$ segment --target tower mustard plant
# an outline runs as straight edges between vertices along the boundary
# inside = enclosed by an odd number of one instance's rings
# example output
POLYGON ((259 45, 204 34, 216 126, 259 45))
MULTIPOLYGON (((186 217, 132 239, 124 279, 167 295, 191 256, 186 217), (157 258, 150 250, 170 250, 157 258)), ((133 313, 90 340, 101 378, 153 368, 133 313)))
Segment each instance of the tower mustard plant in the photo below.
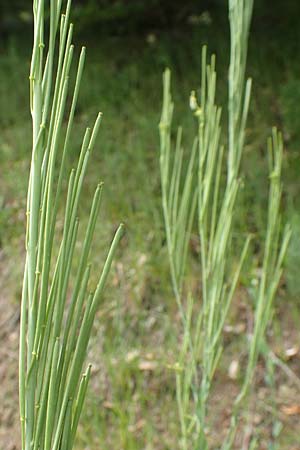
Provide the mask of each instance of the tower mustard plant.
POLYGON ((64 14, 62 0, 33 0, 34 26, 33 47, 30 71, 30 108, 32 119, 32 152, 27 201, 26 257, 22 293, 19 365, 19 390, 22 443, 22 450, 68 450, 72 449, 90 375, 91 367, 83 372, 89 338, 115 252, 122 233, 122 224, 117 230, 105 261, 95 290, 91 291, 88 285, 90 272, 89 255, 100 206, 102 193, 102 183, 97 186, 91 204, 89 220, 85 232, 79 227, 78 208, 89 159, 94 149, 102 117, 100 112, 92 128, 86 128, 77 165, 70 173, 66 175, 66 163, 82 75, 86 50, 82 48, 78 61, 75 85, 71 87, 70 78, 74 49, 72 42, 73 26, 70 22, 71 0, 66 1, 64 14), (75 248, 79 233, 83 242, 74 280, 70 283, 75 248), (57 226, 61 210, 63 215, 63 229, 61 233, 57 226), (67 194, 66 200, 62 189, 67 178, 67 194))
MULTIPOLYGON (((229 0, 229 14, 231 43, 228 79, 228 134, 223 145, 222 114, 215 101, 217 80, 215 56, 207 63, 207 47, 203 47, 200 97, 198 102, 196 91, 191 91, 190 106, 197 121, 198 132, 191 150, 187 169, 183 168, 182 129, 178 130, 174 153, 171 138, 173 106, 170 85, 170 70, 166 70, 163 77, 163 103, 160 124, 160 166, 163 210, 173 290, 181 315, 183 330, 181 351, 175 367, 178 410, 181 429, 181 449, 204 450, 210 448, 208 415, 208 407, 214 375, 223 352, 222 333, 237 286, 250 243, 250 236, 246 237, 240 255, 236 256, 233 250, 233 241, 238 194, 240 187, 240 166, 244 145, 246 124, 250 100, 251 80, 245 80, 248 38, 253 6, 253 0, 229 0), (197 219, 200 246, 199 281, 201 288, 201 307, 196 307, 192 292, 185 293, 184 278, 187 264, 188 244, 195 219, 197 219)), ((268 218, 261 277, 258 284, 254 313, 255 321, 249 345, 247 367, 240 393, 234 403, 230 427, 222 445, 222 450, 232 450, 241 412, 245 406, 265 331, 272 314, 272 305, 281 274, 283 260, 290 236, 290 231, 288 227, 281 234, 280 221, 282 146, 282 136, 274 129, 268 145, 270 158, 270 181, 268 218)))

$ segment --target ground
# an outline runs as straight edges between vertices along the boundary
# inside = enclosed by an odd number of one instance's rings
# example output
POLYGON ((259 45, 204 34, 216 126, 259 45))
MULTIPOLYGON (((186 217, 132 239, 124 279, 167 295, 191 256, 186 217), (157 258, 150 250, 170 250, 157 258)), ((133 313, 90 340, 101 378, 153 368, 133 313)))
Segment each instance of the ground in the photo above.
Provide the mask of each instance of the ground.
POLYGON ((20 315, 18 303, 9 298, 9 292, 6 288, 7 282, 9 278, 9 267, 10 263, 6 260, 2 251, 0 255, 1 279, 0 314, 1 319, 0 330, 0 337, 1 341, 0 352, 0 381, 1 385, 0 394, 0 401, 1 405, 0 416, 0 449, 15 450, 20 449, 20 434, 18 404, 18 361, 19 319, 20 315))

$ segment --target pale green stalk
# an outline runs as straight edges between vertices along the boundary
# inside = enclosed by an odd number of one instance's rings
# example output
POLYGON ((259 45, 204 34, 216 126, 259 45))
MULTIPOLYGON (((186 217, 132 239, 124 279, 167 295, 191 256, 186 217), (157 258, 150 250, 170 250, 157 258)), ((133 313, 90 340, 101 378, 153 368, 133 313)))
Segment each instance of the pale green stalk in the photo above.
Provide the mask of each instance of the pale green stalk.
POLYGON ((34 20, 34 40, 30 74, 30 105, 33 128, 32 156, 28 190, 26 245, 26 258, 22 296, 20 338, 20 375, 19 379, 22 450, 48 450, 56 448, 72 450, 91 368, 82 377, 82 370, 94 319, 100 303, 112 260, 122 233, 122 225, 117 231, 105 263, 95 294, 88 295, 87 290, 90 271, 88 260, 95 227, 99 212, 101 193, 101 184, 97 187, 92 205, 74 288, 69 285, 79 227, 78 210, 81 193, 90 155, 95 145, 101 120, 100 113, 91 132, 88 128, 85 134, 77 166, 70 174, 66 203, 62 209, 64 214, 64 225, 61 237, 57 229, 57 217, 62 199, 62 189, 71 134, 85 58, 85 48, 81 51, 65 136, 62 136, 69 94, 69 80, 74 50, 72 43, 73 26, 69 22, 71 0, 67 1, 65 14, 61 15, 62 1, 50 1, 49 32, 48 43, 44 42, 45 19, 48 15, 48 4, 42 0, 34 0, 33 6, 34 20), (70 305, 67 300, 69 290, 73 291, 70 305), (76 341, 77 331, 80 338, 80 347, 76 341))
POLYGON ((249 242, 248 238, 230 289, 226 286, 227 267, 229 260, 228 249, 231 238, 231 227, 238 182, 233 183, 225 189, 225 194, 221 197, 221 173, 223 154, 223 147, 220 143, 220 126, 221 110, 215 106, 216 75, 215 68, 215 61, 213 57, 210 65, 206 67, 206 48, 203 48, 203 57, 202 82, 205 89, 201 93, 201 106, 198 107, 196 97, 192 98, 192 104, 196 102, 195 114, 199 122, 198 137, 192 150, 189 164, 185 176, 184 188, 180 190, 180 179, 182 175, 182 155, 177 146, 181 140, 180 131, 177 141, 173 165, 170 155, 170 130, 172 106, 170 91, 170 74, 166 72, 164 78, 164 98, 162 118, 160 123, 161 143, 161 166, 163 205, 172 278, 175 295, 180 306, 184 329, 184 342, 176 377, 178 406, 182 432, 182 449, 188 449, 193 441, 196 448, 206 448, 205 426, 206 418, 206 405, 210 390, 211 381, 221 353, 221 333, 234 292, 249 242), (182 300, 182 288, 186 264, 187 248, 197 202, 200 243, 201 248, 203 309, 193 333, 190 308, 186 312, 182 300), (193 174, 196 161, 195 153, 198 149, 198 183, 196 189, 193 174), (198 379, 197 367, 201 357, 202 363, 202 382, 198 379), (194 412, 191 408, 189 396, 192 388, 194 402, 194 412))
MULTIPOLYGON (((234 268, 231 248, 236 210, 236 201, 240 185, 239 176, 251 90, 251 80, 244 83, 249 29, 254 1, 229 0, 229 11, 231 35, 231 47, 228 88, 229 92, 228 107, 228 152, 224 154, 224 147, 221 143, 221 110, 215 103, 216 84, 215 57, 206 65, 207 51, 205 46, 202 53, 201 93, 199 105, 195 92, 191 93, 190 104, 198 123, 198 135, 196 141, 199 158, 195 158, 194 147, 191 152, 189 167, 184 175, 182 168, 183 154, 181 150, 181 129, 179 129, 174 155, 172 154, 171 127, 174 106, 170 95, 170 71, 165 71, 162 114, 160 125, 160 164, 163 208, 172 281, 175 296, 180 309, 184 331, 182 347, 178 362, 175 366, 177 400, 182 437, 181 449, 204 450, 208 448, 207 434, 207 408, 214 374, 222 354, 222 332, 239 279, 251 238, 246 237, 244 246, 234 268), (200 313, 191 295, 185 305, 183 290, 187 253, 186 243, 190 237, 196 205, 197 198, 198 229, 200 244, 202 301, 200 313), (198 167, 198 180, 194 186, 193 175, 195 163, 198 167), (223 163, 226 159, 225 184, 222 178, 223 163), (192 317, 196 309, 198 316, 194 322, 192 317), (180 187, 184 176, 184 188, 180 187), (199 363, 201 367, 201 378, 199 374, 199 363)), ((266 245, 261 281, 255 311, 255 324, 249 352, 248 366, 241 392, 236 401, 227 438, 222 445, 222 449, 231 450, 237 429, 238 420, 252 380, 261 343, 271 316, 272 304, 281 273, 282 262, 289 240, 289 231, 285 232, 281 242, 279 229, 280 182, 282 151, 281 137, 273 130, 270 164, 271 181, 269 200, 269 216, 267 228, 266 245)))
POLYGON ((271 320, 273 311, 273 303, 276 292, 282 273, 283 260, 286 253, 291 234, 291 230, 289 226, 285 227, 282 237, 280 237, 280 231, 281 219, 280 215, 281 193, 281 174, 283 147, 281 134, 273 127, 272 136, 268 141, 269 163, 269 176, 270 180, 269 195, 268 214, 262 271, 258 286, 255 310, 253 334, 251 338, 247 368, 242 388, 235 402, 228 438, 224 442, 221 450, 231 450, 237 430, 239 418, 251 387, 259 354, 263 349, 264 339, 266 330, 271 320))
POLYGON ((228 0, 229 8, 230 34, 230 62, 228 78, 228 113, 229 117, 228 124, 228 168, 227 179, 229 183, 238 176, 238 172, 240 164, 244 141, 246 123, 249 105, 251 89, 251 79, 248 79, 245 85, 245 77, 247 54, 249 32, 251 21, 254 0, 228 0))

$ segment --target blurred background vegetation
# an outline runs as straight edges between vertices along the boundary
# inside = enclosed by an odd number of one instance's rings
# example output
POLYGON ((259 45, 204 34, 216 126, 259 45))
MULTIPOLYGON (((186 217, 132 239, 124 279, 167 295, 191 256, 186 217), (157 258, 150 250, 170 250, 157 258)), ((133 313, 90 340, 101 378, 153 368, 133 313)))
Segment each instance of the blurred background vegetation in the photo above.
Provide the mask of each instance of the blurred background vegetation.
MULTIPOLYGON (((190 90, 199 88, 201 46, 207 42, 209 51, 216 53, 219 78, 218 102, 226 105, 229 52, 229 33, 227 1, 223 0, 85 0, 74 0, 72 19, 75 25, 75 42, 78 54, 81 45, 88 46, 87 61, 69 159, 69 168, 77 156, 84 127, 93 121, 98 109, 104 113, 102 129, 84 193, 88 199, 98 179, 105 181, 104 205, 93 253, 99 255, 94 262, 100 265, 106 245, 119 221, 125 221, 127 231, 115 264, 91 349, 94 372, 78 442, 78 449, 115 448, 129 450, 178 448, 178 426, 172 365, 176 360, 180 322, 170 287, 161 208, 158 160, 158 126, 161 104, 161 75, 167 65, 172 71, 176 123, 183 125, 185 146, 189 151, 196 125, 188 104, 190 90)), ((240 194, 237 233, 241 240, 246 230, 260 238, 264 237, 267 196, 267 159, 266 142, 272 126, 276 124, 283 132, 285 145, 284 162, 284 214, 294 231, 286 262, 286 271, 278 298, 272 344, 278 355, 284 359, 286 348, 299 341, 299 303, 300 229, 300 113, 299 2, 295 0, 280 1, 256 0, 249 46, 248 73, 253 79, 253 91, 242 170, 245 187, 240 194)), ((0 231, 1 313, 9 319, 18 309, 24 256, 25 205, 31 143, 31 127, 28 96, 28 78, 32 39, 31 3, 26 0, 3 0, 0 6, 0 231)), ((265 389, 270 387, 269 378, 260 377, 257 385, 263 399, 259 406, 257 432, 265 449, 290 449, 300 442, 293 416, 278 415, 276 425, 269 409, 299 398, 299 390, 279 375, 271 386, 276 390, 276 398, 266 398, 265 389)), ((15 386, 17 340, 14 329, 8 328, 5 338, 12 351, 3 354, 15 369, 0 371, 4 387, 0 400, 12 414, 0 416, 0 448, 17 449, 18 433, 7 433, 8 429, 18 430, 15 386)), ((226 421, 224 410, 230 405, 236 389, 227 372, 231 361, 242 353, 246 333, 236 333, 232 327, 233 335, 227 336, 223 368, 217 376, 215 398, 219 398, 224 382, 229 383, 216 419, 219 428, 226 421)), ((261 249, 258 244, 252 248, 239 298, 232 315, 233 323, 246 321, 244 310, 251 311, 248 298, 253 274, 259 269, 261 249)), ((198 257, 199 249, 196 237, 191 243, 192 264, 198 257)), ((89 203, 82 200, 82 225, 84 229, 89 203)), ((197 289, 198 279, 190 279, 189 283, 197 289)), ((300 360, 294 359, 288 363, 295 368, 300 360)), ((226 123, 226 107, 222 113, 226 123)))

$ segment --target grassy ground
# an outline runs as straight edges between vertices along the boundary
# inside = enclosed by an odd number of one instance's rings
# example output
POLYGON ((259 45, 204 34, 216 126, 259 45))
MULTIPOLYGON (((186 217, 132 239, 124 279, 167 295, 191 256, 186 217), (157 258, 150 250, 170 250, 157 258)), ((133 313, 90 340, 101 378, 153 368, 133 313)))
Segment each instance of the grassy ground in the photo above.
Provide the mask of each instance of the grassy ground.
MULTIPOLYGON (((87 37, 88 60, 80 98, 69 164, 76 158, 82 133, 87 122, 91 123, 99 109, 104 113, 102 129, 89 174, 82 201, 81 226, 85 227, 89 197, 96 182, 105 181, 104 203, 93 251, 95 268, 102 263, 102 256, 119 221, 125 221, 126 232, 114 267, 90 348, 90 359, 94 368, 86 406, 78 436, 77 449, 165 450, 179 448, 179 430, 175 396, 174 365, 181 333, 180 323, 170 286, 160 201, 157 124, 159 120, 161 100, 161 74, 166 65, 172 69, 177 122, 183 124, 187 149, 192 141, 195 124, 189 110, 188 101, 190 90, 199 86, 201 44, 208 42, 211 50, 217 52, 220 78, 219 101, 226 101, 227 32, 209 25, 184 33, 155 33, 137 38, 99 38, 99 42, 87 37)), ((300 214, 298 172, 300 167, 299 150, 299 117, 300 83, 297 79, 299 64, 292 56, 287 42, 270 40, 269 35, 258 33, 251 38, 248 73, 254 78, 254 89, 243 164, 244 188, 239 199, 238 236, 243 236, 245 228, 263 238, 267 196, 267 179, 266 140, 273 124, 283 129, 285 141, 285 183, 284 210, 295 231, 287 260, 287 269, 278 297, 274 326, 268 334, 272 349, 286 364, 284 370, 261 359, 253 391, 257 400, 248 407, 249 433, 258 434, 260 449, 299 449, 300 441, 296 426, 300 409, 299 383, 284 371, 287 367, 297 372, 299 365, 298 341, 299 303, 298 269, 300 260, 300 214)), ((18 448, 18 422, 16 389, 18 312, 24 255, 25 204, 30 152, 30 124, 27 81, 30 42, 15 38, 0 55, 0 122, 1 126, 0 147, 1 176, 0 181, 0 251, 1 287, 0 298, 3 342, 0 357, 1 401, 5 405, 4 413, 0 413, 0 450, 18 448)), ((251 277, 259 268, 261 247, 257 244, 253 250, 225 332, 225 352, 213 391, 210 436, 214 445, 220 442, 228 424, 230 408, 240 382, 240 375, 235 379, 230 378, 228 370, 232 361, 239 361, 242 370, 245 359, 245 343, 247 332, 251 327, 251 277)), ((192 266, 198 258, 197 238, 191 244, 192 266)), ((197 290, 198 279, 192 277, 188 282, 197 290)), ((242 441, 237 441, 237 448, 242 448, 242 441)))

